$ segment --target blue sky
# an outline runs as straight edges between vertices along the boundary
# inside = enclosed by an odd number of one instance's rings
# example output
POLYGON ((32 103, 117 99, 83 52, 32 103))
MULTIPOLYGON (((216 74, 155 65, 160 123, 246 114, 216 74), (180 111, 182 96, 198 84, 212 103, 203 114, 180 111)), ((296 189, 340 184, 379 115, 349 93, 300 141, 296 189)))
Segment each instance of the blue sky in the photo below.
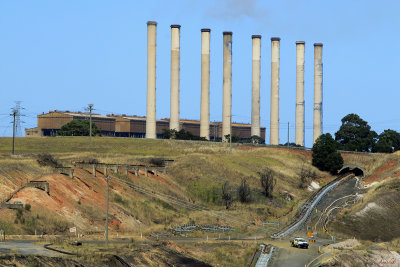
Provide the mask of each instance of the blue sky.
POLYGON ((200 28, 211 28, 211 103, 210 116, 212 121, 220 121, 222 116, 222 31, 233 31, 232 115, 235 122, 251 122, 251 34, 262 34, 261 99, 261 125, 267 127, 266 140, 269 140, 270 76, 270 37, 281 37, 280 96, 280 142, 285 143, 287 139, 287 122, 290 122, 290 139, 294 142, 295 102, 295 41, 306 41, 305 92, 306 114, 306 146, 311 146, 312 141, 313 99, 313 43, 320 42, 324 43, 323 60, 324 64, 323 111, 324 132, 334 133, 340 127, 340 119, 348 113, 357 113, 379 133, 388 128, 400 131, 400 114, 397 109, 400 97, 400 31, 400 1, 372 1, 362 0, 332 1, 302 0, 271 1, 251 0, 185 1, 71 0, 58 1, 50 0, 22 1, 0 0, 0 91, 2 102, 0 109, 0 136, 10 136, 12 132, 9 114, 16 101, 20 100, 25 107, 22 128, 36 127, 36 115, 53 109, 76 111, 81 111, 92 102, 97 112, 104 113, 146 115, 146 21, 151 20, 158 21, 157 42, 157 118, 169 117, 170 89, 170 24, 181 24, 181 59, 180 110, 181 118, 200 119, 200 28))

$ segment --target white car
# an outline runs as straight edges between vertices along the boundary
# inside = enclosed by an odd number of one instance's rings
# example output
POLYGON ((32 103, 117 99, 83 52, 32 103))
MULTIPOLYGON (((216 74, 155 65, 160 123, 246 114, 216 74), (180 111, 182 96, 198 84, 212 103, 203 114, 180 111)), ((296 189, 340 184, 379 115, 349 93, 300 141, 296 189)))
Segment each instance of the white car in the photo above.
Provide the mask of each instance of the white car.
POLYGON ((303 238, 295 238, 295 239, 290 241, 292 246, 295 247, 300 248, 304 248, 308 249, 308 245, 309 247, 308 241, 303 238))

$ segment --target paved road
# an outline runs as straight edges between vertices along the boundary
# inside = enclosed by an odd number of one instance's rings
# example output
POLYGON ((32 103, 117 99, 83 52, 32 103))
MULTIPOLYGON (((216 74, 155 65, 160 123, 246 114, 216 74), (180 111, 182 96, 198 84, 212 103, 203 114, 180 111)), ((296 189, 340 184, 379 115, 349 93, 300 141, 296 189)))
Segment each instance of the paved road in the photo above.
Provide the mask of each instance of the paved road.
POLYGON ((32 255, 53 256, 57 256, 60 254, 52 252, 44 248, 43 245, 36 244, 32 242, 26 241, 7 241, 5 242, 0 242, 0 255, 3 254, 11 254, 32 255))
POLYGON ((303 267, 311 261, 315 257, 318 255, 318 245, 310 244, 309 249, 294 248, 290 246, 289 240, 284 240, 277 242, 271 242, 275 247, 274 255, 271 262, 270 267, 280 267, 284 266, 297 267, 303 267))

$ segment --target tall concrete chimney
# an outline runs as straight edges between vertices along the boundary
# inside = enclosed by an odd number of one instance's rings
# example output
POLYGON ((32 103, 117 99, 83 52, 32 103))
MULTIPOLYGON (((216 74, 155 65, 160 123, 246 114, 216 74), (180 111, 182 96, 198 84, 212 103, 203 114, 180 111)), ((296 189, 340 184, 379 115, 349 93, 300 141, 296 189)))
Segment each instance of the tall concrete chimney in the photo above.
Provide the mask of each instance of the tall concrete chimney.
POLYGON ((209 101, 210 79, 210 29, 201 29, 201 100, 200 123, 200 137, 205 137, 208 141, 210 138, 210 127, 209 129, 210 122, 209 101))
POLYGON ((260 129, 260 72, 261 50, 261 35, 252 35, 252 111, 251 118, 252 122, 251 129, 251 136, 261 136, 260 129))
POLYGON ((170 106, 170 130, 174 129, 178 131, 180 130, 179 117, 179 90, 180 68, 180 25, 171 25, 171 82, 170 80, 171 85, 170 106))
POLYGON ((146 138, 152 139, 156 139, 156 33, 157 23, 153 21, 149 21, 147 24, 147 104, 146 127, 146 138))
POLYGON ((223 104, 222 133, 223 141, 227 141, 225 135, 231 134, 231 127, 232 117, 231 111, 232 103, 231 105, 232 97, 231 89, 232 83, 231 77, 232 79, 232 32, 223 32, 223 104))
POLYGON ((313 132, 313 144, 316 140, 322 133, 322 119, 323 115, 322 111, 323 77, 322 49, 323 45, 322 43, 315 43, 314 46, 314 109, 313 132))
POLYGON ((304 122, 305 114, 304 109, 305 111, 304 103, 305 105, 304 98, 304 74, 305 52, 305 41, 297 41, 296 44, 296 106, 295 129, 295 142, 297 145, 304 146, 304 122))
POLYGON ((271 102, 270 125, 270 145, 279 145, 279 79, 280 57, 280 38, 274 36, 271 40, 271 102))

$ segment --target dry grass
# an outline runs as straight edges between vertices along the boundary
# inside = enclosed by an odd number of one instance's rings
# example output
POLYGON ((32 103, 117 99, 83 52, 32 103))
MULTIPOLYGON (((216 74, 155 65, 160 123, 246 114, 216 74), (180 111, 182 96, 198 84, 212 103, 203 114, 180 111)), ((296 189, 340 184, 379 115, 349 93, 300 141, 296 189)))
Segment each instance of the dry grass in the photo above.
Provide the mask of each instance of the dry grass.
MULTIPOLYGON (((184 141, 174 140, 164 140, 160 139, 154 140, 126 138, 100 137, 95 137, 93 140, 93 152, 98 153, 116 153, 147 156, 166 156, 170 157, 184 154, 199 153, 227 153, 229 149, 226 144, 209 142, 184 141)), ((59 152, 65 153, 66 152, 89 152, 89 137, 39 137, 35 138, 16 138, 16 153, 46 152, 50 153, 59 152)), ((0 152, 10 153, 12 144, 10 138, 0 138, 0 152)))
MULTIPOLYGON (((137 193, 112 181, 112 193, 122 196, 123 201, 117 201, 112 197, 113 206, 117 210, 128 211, 130 215, 143 225, 142 231, 160 230, 167 230, 170 226, 194 221, 199 224, 220 223, 228 224, 242 230, 244 234, 254 229, 248 229, 246 225, 251 224, 254 220, 271 221, 281 220, 283 224, 289 221, 288 214, 292 215, 298 203, 304 200, 311 193, 298 189, 298 173, 303 165, 316 171, 321 178, 327 175, 310 166, 310 152, 299 153, 280 149, 257 147, 234 146, 233 154, 229 156, 227 144, 204 142, 190 142, 171 140, 152 140, 121 138, 96 138, 94 142, 94 153, 83 151, 87 140, 84 136, 56 138, 22 138, 18 140, 19 148, 29 154, 21 154, 16 158, 7 158, 7 164, 20 164, 22 169, 29 168, 45 174, 52 171, 37 165, 35 158, 37 154, 50 151, 53 156, 65 166, 72 166, 71 161, 87 158, 94 159, 104 163, 137 164, 152 157, 160 157, 173 158, 176 162, 168 169, 168 175, 161 180, 150 178, 128 178, 129 181, 141 186, 191 202, 198 203, 226 216, 232 216, 241 219, 234 222, 227 221, 207 211, 189 212, 183 209, 137 193), (242 204, 237 201, 233 204, 230 210, 225 210, 222 204, 220 194, 222 184, 228 180, 235 189, 243 178, 247 178, 252 191, 252 203, 242 204), (267 167, 274 171, 277 182, 273 200, 266 199, 262 194, 258 173, 267 167), (289 192, 295 197, 294 201, 288 202, 283 197, 283 192, 289 192)), ((0 138, 0 149, 9 140, 0 138)), ((93 179, 89 174, 85 174, 81 179, 93 179)), ((125 175, 120 174, 119 179, 125 179, 125 175)), ((89 213, 83 210, 83 215, 89 213)))
POLYGON ((192 244, 181 244, 187 251, 189 251, 199 259, 208 263, 214 266, 233 266, 231 267, 239 266, 246 266, 254 251, 259 245, 255 242, 245 242, 241 241, 229 242, 211 241, 209 242, 204 242, 192 244))
MULTIPOLYGON (((239 222, 230 222, 207 211, 191 212, 133 191, 125 186, 112 182, 112 195, 120 195, 123 199, 118 201, 112 196, 112 205, 120 212, 126 211, 143 226, 142 231, 165 230, 171 226, 192 221, 200 224, 213 223, 225 223, 241 229, 243 235, 254 230, 246 226, 256 220, 267 221, 280 221, 283 225, 289 222, 291 217, 297 211, 297 206, 312 193, 299 188, 299 172, 303 166, 317 172, 318 180, 325 183, 332 178, 329 174, 322 172, 311 166, 311 152, 261 147, 250 147, 234 145, 231 156, 227 144, 208 142, 197 142, 170 140, 152 140, 125 138, 112 138, 106 137, 94 138, 94 152, 88 152, 88 137, 58 137, 56 138, 18 138, 17 143, 17 151, 25 153, 14 158, 4 155, 0 158, 0 170, 3 165, 44 174, 53 171, 37 165, 35 158, 38 153, 49 152, 65 166, 72 166, 71 162, 80 159, 97 159, 100 163, 141 164, 146 160, 156 157, 172 158, 176 162, 169 167, 167 176, 161 179, 129 177, 128 181, 147 188, 205 206, 215 212, 228 216, 240 218, 239 222), (228 180, 234 189, 239 185, 242 178, 246 178, 252 191, 252 202, 244 204, 235 201, 229 210, 225 210, 220 197, 222 184, 228 180), (266 199, 262 194, 258 173, 267 167, 273 170, 277 183, 272 199, 266 199), (294 198, 293 202, 284 199, 285 193, 290 193, 294 198)), ((355 163, 365 168, 371 174, 392 156, 385 155, 345 154, 345 164, 355 163)), ((0 150, 7 151, 10 147, 10 138, 0 138, 0 150)), ((122 173, 117 175, 122 181, 126 177, 122 173)), ((89 173, 81 179, 92 179, 89 173)))
POLYGON ((393 154, 384 154, 380 153, 368 154, 355 154, 345 153, 347 154, 342 154, 342 155, 344 159, 344 165, 351 164, 355 164, 359 166, 364 168, 366 172, 365 175, 368 176, 373 174, 376 170, 377 169, 390 159, 399 158, 399 157, 393 154))

